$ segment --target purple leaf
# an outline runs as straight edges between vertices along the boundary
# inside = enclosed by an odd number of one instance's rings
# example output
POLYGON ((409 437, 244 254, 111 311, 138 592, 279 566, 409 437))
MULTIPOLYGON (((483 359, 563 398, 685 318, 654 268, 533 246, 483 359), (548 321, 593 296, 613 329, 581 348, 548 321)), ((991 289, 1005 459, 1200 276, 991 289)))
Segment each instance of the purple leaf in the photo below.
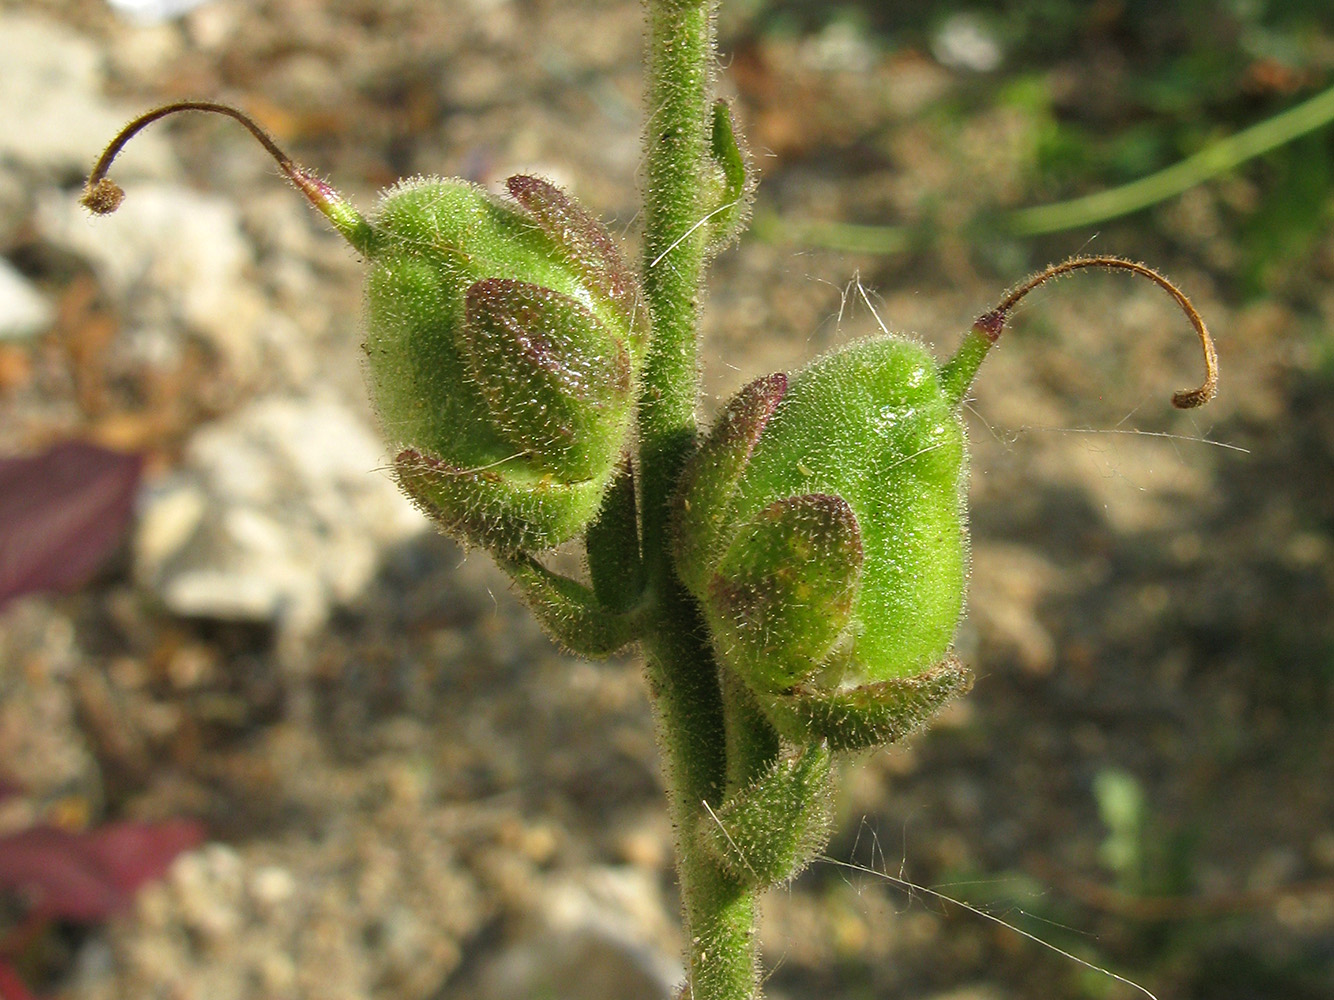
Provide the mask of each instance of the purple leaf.
POLYGON ((129 901, 136 890, 146 882, 163 876, 177 855, 201 842, 205 833, 200 823, 180 819, 157 823, 120 823, 85 832, 74 832, 50 826, 34 826, 0 838, 0 890, 24 893, 41 913, 54 918, 85 924, 102 920, 129 901))
POLYGON ((48 826, 34 826, 0 838, 0 887, 25 894, 43 912, 81 922, 92 922, 102 919, 124 902, 124 897, 102 875, 85 855, 82 838, 86 835, 48 826))
POLYGON ((86 833, 85 852, 113 886, 128 897, 146 883, 163 877, 179 854, 195 847, 203 841, 205 833, 203 825, 196 820, 173 819, 155 823, 127 822, 107 825, 86 833))
POLYGON ((36 456, 0 459, 0 607, 16 596, 37 591, 70 590, 84 583, 114 550, 129 523, 142 468, 142 459, 82 442, 63 442, 36 456))
POLYGON ((0 1000, 38 1000, 35 994, 31 993, 18 975, 17 971, 4 959, 0 957, 0 1000))

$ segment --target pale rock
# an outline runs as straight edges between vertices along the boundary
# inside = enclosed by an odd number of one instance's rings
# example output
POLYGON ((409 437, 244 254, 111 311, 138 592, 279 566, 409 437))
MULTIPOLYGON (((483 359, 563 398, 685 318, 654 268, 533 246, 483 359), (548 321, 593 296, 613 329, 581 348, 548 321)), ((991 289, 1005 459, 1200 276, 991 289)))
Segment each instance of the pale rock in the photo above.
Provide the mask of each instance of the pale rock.
POLYGON ((931 43, 932 53, 940 63, 951 68, 981 73, 992 72, 1000 66, 1005 55, 995 36, 977 16, 966 13, 957 13, 950 16, 940 28, 931 43))
POLYGON ((334 400, 278 396, 257 400, 229 417, 200 429, 188 443, 182 465, 168 480, 147 492, 134 546, 136 577, 175 613, 183 616, 269 622, 295 640, 323 626, 334 606, 351 601, 375 576, 382 551, 424 530, 426 522, 383 473, 384 453, 379 439, 360 416, 334 400))
POLYGON ((264 359, 258 342, 267 313, 266 304, 253 286, 254 257, 235 204, 224 197, 194 192, 179 186, 154 183, 135 185, 116 214, 93 219, 75 200, 58 194, 40 200, 37 217, 39 230, 50 243, 90 261, 99 280, 126 313, 129 323, 146 326, 173 325, 197 334, 216 349, 230 369, 243 378, 255 375, 264 359))
POLYGON ((802 45, 801 54, 802 62, 814 69, 824 72, 837 72, 867 75, 874 69, 878 55, 875 49, 873 37, 861 27, 845 19, 836 19, 802 45))
POLYGON ((54 313, 51 305, 31 283, 5 260, 0 257, 0 340, 27 338, 43 331, 52 323, 54 313))
MULTIPOLYGON (((135 110, 108 102, 102 95, 105 71, 103 59, 94 43, 61 25, 25 14, 0 12, 0 99, 0 164, 12 163, 39 177, 59 174, 76 176, 86 173, 101 150, 133 115, 135 110)), ((117 162, 118 174, 125 178, 166 177, 175 173, 177 161, 161 135, 146 134, 131 144, 117 162)))
POLYGON ((134 541, 136 566, 140 574, 151 578, 161 573, 167 561, 184 547, 195 534, 202 522, 207 508, 207 498, 201 489, 187 482, 179 482, 170 488, 151 490, 145 494, 134 541))

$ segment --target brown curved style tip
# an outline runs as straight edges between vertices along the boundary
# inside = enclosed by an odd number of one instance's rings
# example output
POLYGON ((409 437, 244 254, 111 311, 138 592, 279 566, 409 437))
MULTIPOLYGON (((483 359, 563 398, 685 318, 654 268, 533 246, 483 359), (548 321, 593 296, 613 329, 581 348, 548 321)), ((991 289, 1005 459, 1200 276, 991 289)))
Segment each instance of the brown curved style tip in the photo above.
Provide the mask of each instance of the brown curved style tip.
POLYGON ((97 161, 87 181, 81 203, 95 214, 108 214, 118 207, 125 193, 106 176, 113 163, 130 139, 148 125, 160 119, 179 112, 196 111, 220 114, 235 120, 246 128, 275 160, 286 175, 308 193, 309 178, 281 149, 267 132, 252 119, 238 109, 224 104, 202 101, 182 101, 160 106, 139 116, 126 125, 107 146, 97 161))
POLYGON ((1143 264, 1111 256, 1073 257, 1061 263, 1053 265, 1034 275, 1006 295, 991 313, 985 314, 983 320, 999 316, 1001 325, 1015 305, 1031 292, 1049 281, 1077 270, 1092 268, 1126 271, 1149 280, 1168 292, 1186 315, 1200 340, 1205 369, 1205 378, 1197 388, 1176 391, 1171 398, 1173 406, 1180 409, 1189 409, 1205 405, 1216 395, 1218 382, 1218 361, 1215 345, 1203 319, 1190 300, 1178 287, 1158 272, 1143 264))
POLYGON ((978 317, 973 327, 993 344, 998 341, 1003 330, 1006 319, 1006 313, 998 309, 987 312, 978 317))

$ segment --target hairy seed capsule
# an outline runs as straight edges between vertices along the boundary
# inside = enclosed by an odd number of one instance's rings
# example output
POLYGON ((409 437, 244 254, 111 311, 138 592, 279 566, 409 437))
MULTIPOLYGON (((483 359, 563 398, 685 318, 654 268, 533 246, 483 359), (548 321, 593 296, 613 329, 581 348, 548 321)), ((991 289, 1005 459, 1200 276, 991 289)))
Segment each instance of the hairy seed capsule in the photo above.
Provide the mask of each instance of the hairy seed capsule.
POLYGON ((1037 274, 977 320, 953 358, 939 366, 920 345, 891 336, 858 342, 814 362, 790 379, 781 373, 756 380, 736 394, 685 468, 674 501, 674 560, 679 576, 701 605, 721 667, 746 684, 779 731, 793 741, 821 740, 833 749, 853 749, 898 740, 969 683, 967 672, 949 652, 964 600, 968 555, 964 499, 967 454, 959 409, 968 387, 1015 304, 1047 280, 1082 268, 1099 267, 1133 272, 1168 290, 1190 319, 1203 348, 1206 376, 1202 386, 1174 394, 1173 404, 1184 409, 1206 403, 1216 389, 1216 355, 1206 327, 1187 298, 1167 280, 1142 265, 1113 258, 1074 258, 1037 274))
POLYGON ((503 552, 545 549, 577 534, 591 520, 616 468, 628 435, 645 338, 636 287, 603 229, 563 193, 536 178, 514 177, 508 183, 517 203, 503 202, 460 180, 420 180, 403 183, 388 193, 372 224, 366 343, 370 387, 387 435, 398 451, 396 473, 407 492, 450 532, 470 542, 503 552))
POLYGON ((403 489, 446 530, 457 537, 504 555, 548 548, 575 536, 591 522, 617 470, 628 439, 649 327, 637 283, 610 235, 590 214, 557 188, 537 178, 516 175, 506 183, 512 200, 503 200, 461 180, 414 179, 387 191, 373 220, 367 221, 329 185, 294 163, 254 121, 237 109, 217 103, 184 101, 153 109, 128 124, 105 149, 88 179, 82 202, 95 215, 116 211, 124 193, 106 174, 125 143, 146 125, 181 111, 218 113, 239 122, 261 143, 300 191, 368 261, 366 346, 369 388, 396 456, 394 467, 403 489))
POLYGON ((935 363, 920 346, 898 339, 865 340, 817 361, 789 381, 771 376, 744 389, 692 462, 678 497, 676 548, 679 572, 704 606, 720 657, 758 690, 781 691, 822 672, 830 683, 864 683, 911 675, 938 662, 946 653, 962 609, 967 546, 961 497, 964 467, 963 432, 954 404, 945 393, 935 363))

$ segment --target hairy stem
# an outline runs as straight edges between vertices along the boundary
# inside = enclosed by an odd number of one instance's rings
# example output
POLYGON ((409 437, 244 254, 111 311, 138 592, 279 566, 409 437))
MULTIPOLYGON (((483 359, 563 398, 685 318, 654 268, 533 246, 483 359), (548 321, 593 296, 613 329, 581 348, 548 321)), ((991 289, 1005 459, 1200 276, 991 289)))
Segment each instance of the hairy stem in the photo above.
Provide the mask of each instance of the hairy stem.
POLYGON ((697 326, 705 253, 705 227, 701 225, 703 177, 708 138, 710 76, 712 59, 712 3, 707 0, 652 0, 648 6, 646 173, 644 264, 643 284, 654 329, 646 363, 639 415, 644 505, 643 541, 650 583, 657 583, 671 572, 667 562, 667 502, 685 458, 694 442, 697 387, 697 326))
POLYGON ((696 440, 698 315, 708 237, 702 196, 710 131, 710 89, 713 66, 713 0, 651 0, 648 4, 645 234, 643 280, 653 331, 645 368, 639 411, 642 546, 647 583, 655 609, 644 638, 672 816, 677 832, 678 869, 689 948, 689 981, 683 994, 695 1000, 752 1000, 757 991, 758 967, 754 937, 754 894, 697 846, 693 834, 699 814, 723 801, 728 774, 725 712, 719 677, 698 610, 676 576, 669 553, 669 502, 682 467, 696 440))
POLYGON ((671 815, 676 832, 678 871, 688 945, 688 983, 683 995, 694 1000, 753 1000, 758 980, 758 959, 754 934, 754 892, 701 849, 694 834, 700 816, 720 806, 726 790, 726 743, 723 708, 719 695, 717 670, 705 640, 703 622, 686 632, 664 620, 644 641, 656 713, 671 815))

